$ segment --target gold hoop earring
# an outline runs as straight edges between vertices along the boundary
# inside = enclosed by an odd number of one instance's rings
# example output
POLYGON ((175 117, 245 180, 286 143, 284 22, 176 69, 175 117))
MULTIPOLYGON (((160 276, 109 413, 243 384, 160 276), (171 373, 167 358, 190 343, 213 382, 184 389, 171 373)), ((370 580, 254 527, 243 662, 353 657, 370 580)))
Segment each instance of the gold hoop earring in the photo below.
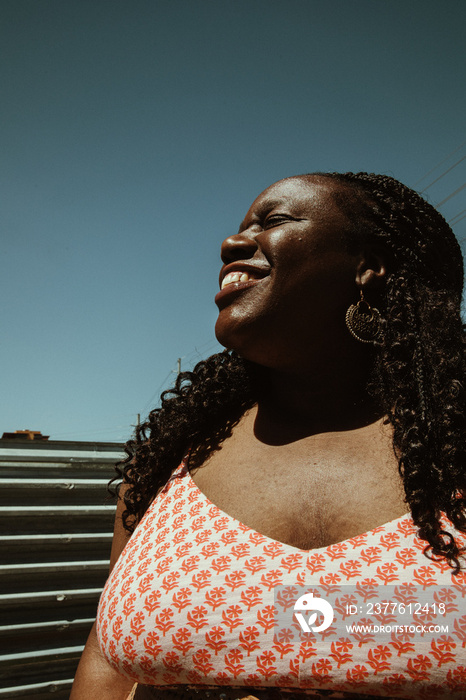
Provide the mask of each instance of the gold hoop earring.
POLYGON ((357 304, 353 304, 348 308, 345 318, 346 324, 351 335, 360 342, 373 344, 380 341, 382 333, 382 322, 381 315, 378 309, 370 306, 364 298, 362 288, 360 291, 360 299, 357 304))

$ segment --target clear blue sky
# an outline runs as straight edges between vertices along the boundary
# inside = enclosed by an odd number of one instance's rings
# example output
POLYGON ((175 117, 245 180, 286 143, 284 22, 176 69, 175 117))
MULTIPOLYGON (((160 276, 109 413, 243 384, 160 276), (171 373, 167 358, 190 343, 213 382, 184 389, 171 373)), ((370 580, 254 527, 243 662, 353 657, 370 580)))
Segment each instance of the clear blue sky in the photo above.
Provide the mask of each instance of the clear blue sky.
MULTIPOLYGON (((56 439, 126 440, 139 412, 145 415, 174 377, 178 356, 184 369, 219 348, 213 336, 220 242, 235 230, 252 200, 265 187, 281 177, 316 170, 363 170, 387 173, 420 190, 466 155, 464 72, 466 4, 461 0, 224 0, 0 0, 1 146, 2 315, 0 432, 26 428, 40 430, 56 439), (415 184, 446 157, 447 161, 419 183, 415 184)), ((465 160, 426 191, 435 205, 465 182, 465 160)), ((448 220, 466 208, 465 189, 440 208, 448 220)), ((465 218, 454 227, 458 238, 466 238, 465 218)))

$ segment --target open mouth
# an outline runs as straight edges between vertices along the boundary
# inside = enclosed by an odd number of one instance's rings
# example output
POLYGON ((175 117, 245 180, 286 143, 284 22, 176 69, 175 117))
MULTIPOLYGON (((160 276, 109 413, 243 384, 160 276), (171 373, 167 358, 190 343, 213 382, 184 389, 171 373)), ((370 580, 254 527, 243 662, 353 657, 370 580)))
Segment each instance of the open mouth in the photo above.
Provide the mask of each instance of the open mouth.
POLYGON ((222 281, 221 286, 221 290, 222 290, 229 285, 240 282, 241 283, 247 282, 253 280, 257 280, 261 277, 245 272, 231 272, 226 275, 222 281))
POLYGON ((239 270, 229 272, 222 278, 220 286, 220 291, 216 296, 214 301, 218 304, 223 298, 229 298, 249 288, 254 286, 267 276, 268 276, 269 271, 257 270, 251 270, 246 271, 244 270, 237 271, 239 270))

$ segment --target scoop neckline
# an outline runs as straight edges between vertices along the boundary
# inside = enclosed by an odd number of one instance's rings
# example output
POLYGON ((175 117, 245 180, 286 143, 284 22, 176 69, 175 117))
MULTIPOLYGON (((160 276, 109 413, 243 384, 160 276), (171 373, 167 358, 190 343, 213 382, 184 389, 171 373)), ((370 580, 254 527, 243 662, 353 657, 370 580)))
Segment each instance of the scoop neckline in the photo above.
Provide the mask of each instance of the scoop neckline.
POLYGON ((371 530, 366 531, 349 538, 322 547, 305 550, 272 538, 257 531, 223 510, 210 500, 195 482, 192 477, 185 459, 178 468, 181 476, 184 469, 185 473, 186 472, 191 488, 195 488, 204 501, 211 506, 215 507, 219 513, 219 517, 226 517, 231 521, 235 522, 245 532, 249 532, 259 536, 268 542, 276 544, 303 555, 308 556, 314 553, 323 552, 331 548, 348 542, 352 539, 366 536, 371 534, 380 527, 387 528, 389 532, 397 523, 408 518, 413 526, 412 515, 408 512, 392 520, 377 526, 371 530))

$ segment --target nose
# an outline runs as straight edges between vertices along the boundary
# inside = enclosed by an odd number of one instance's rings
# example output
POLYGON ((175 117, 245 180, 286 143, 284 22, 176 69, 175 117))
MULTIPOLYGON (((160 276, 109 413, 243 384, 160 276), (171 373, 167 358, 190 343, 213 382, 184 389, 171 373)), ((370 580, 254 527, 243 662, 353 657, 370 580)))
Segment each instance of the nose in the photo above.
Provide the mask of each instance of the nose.
POLYGON ((230 236, 223 241, 221 248, 221 259, 226 264, 240 260, 252 258, 258 249, 258 245, 256 241, 256 235, 258 235, 250 230, 244 231, 230 236))

